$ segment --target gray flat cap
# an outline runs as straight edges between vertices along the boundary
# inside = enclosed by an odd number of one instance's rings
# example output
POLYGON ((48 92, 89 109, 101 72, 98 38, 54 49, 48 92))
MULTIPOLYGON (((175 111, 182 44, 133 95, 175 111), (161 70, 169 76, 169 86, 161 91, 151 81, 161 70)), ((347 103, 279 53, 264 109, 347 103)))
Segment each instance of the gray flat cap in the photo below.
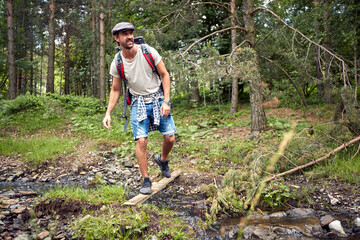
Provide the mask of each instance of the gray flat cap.
POLYGON ((116 24, 112 30, 112 35, 116 35, 116 33, 120 31, 131 30, 135 30, 134 25, 132 23, 126 22, 123 22, 116 24))

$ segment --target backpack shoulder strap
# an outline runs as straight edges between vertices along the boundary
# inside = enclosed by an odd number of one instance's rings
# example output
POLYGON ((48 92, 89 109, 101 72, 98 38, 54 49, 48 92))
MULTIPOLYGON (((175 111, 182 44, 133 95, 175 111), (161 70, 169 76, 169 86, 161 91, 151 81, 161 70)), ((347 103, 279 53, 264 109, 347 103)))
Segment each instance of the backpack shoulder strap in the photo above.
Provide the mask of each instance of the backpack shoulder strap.
POLYGON ((121 48, 115 56, 115 62, 118 73, 123 80, 126 81, 124 70, 124 67, 121 55, 121 48))
POLYGON ((146 44, 140 44, 143 54, 146 60, 149 64, 152 69, 153 72, 159 76, 159 78, 161 78, 160 75, 157 70, 156 67, 154 59, 150 51, 150 49, 148 45, 146 44))
POLYGON ((125 118, 124 132, 126 132, 127 131, 128 119, 126 115, 126 110, 128 105, 127 98, 128 91, 127 90, 127 81, 125 77, 124 68, 122 59, 121 54, 121 50, 122 49, 118 48, 119 50, 117 54, 115 56, 115 62, 118 73, 123 81, 124 89, 124 109, 122 117, 125 118))

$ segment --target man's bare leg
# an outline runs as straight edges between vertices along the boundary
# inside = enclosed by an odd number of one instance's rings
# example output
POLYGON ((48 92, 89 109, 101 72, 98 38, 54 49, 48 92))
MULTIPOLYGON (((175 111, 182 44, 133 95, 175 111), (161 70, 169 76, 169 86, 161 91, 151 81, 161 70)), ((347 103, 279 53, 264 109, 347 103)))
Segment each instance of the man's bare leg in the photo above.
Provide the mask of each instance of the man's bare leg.
POLYGON ((162 161, 166 161, 168 158, 168 156, 174 144, 175 140, 175 135, 169 136, 170 135, 165 135, 162 147, 162 151, 161 158, 162 161))
POLYGON ((147 158, 146 148, 147 146, 147 138, 139 138, 138 140, 137 138, 136 150, 136 154, 138 162, 143 179, 145 178, 143 177, 148 177, 147 167, 148 169, 147 158))

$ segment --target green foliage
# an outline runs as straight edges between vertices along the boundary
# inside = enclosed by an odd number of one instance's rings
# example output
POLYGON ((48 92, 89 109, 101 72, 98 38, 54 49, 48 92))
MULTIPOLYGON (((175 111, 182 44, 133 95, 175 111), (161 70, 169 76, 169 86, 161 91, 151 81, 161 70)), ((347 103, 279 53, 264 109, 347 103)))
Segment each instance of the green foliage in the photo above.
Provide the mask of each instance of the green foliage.
POLYGON ((274 129, 279 130, 288 130, 290 129, 292 124, 291 123, 288 119, 281 118, 272 116, 268 116, 267 119, 268 126, 274 129))
POLYGON ((95 216, 88 215, 80 219, 75 221, 72 225, 72 227, 78 235, 77 237, 82 237, 86 239, 138 239, 142 237, 144 231, 149 224, 149 220, 145 212, 138 213, 131 210, 130 208, 123 210, 120 214, 115 212, 108 214, 102 214, 95 216))
POLYGON ((284 206, 284 205, 291 196, 290 190, 289 187, 280 182, 271 182, 264 190, 261 196, 262 200, 266 203, 266 205, 272 208, 272 209, 277 208, 284 206))
POLYGON ((5 116, 17 113, 21 111, 25 111, 31 109, 35 109, 43 106, 39 98, 35 96, 29 95, 22 95, 11 101, 5 100, 1 100, 0 102, 0 106, 1 116, 5 116))

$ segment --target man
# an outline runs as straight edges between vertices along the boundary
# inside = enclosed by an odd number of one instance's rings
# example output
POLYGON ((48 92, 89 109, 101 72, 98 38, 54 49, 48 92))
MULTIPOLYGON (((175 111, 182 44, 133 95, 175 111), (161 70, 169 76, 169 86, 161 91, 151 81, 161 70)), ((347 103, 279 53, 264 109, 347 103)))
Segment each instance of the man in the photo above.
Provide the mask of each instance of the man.
MULTIPOLYGON (((135 29, 132 23, 122 22, 115 25, 111 32, 115 40, 121 48, 121 55, 124 67, 125 76, 132 96, 130 112, 130 117, 134 140, 136 140, 136 155, 140 169, 143 178, 143 182, 140 189, 140 193, 145 194, 152 194, 151 183, 147 170, 147 155, 146 151, 148 132, 154 130, 158 130, 162 133, 164 137, 161 154, 155 155, 154 159, 161 169, 163 176, 170 178, 171 172, 168 165, 169 161, 168 157, 175 140, 175 127, 173 119, 170 113, 170 78, 162 59, 158 52, 153 47, 148 47, 154 59, 156 68, 161 78, 153 72, 149 64, 146 60, 139 45, 134 44, 134 37, 133 32, 135 29)), ((103 120, 103 124, 107 129, 111 129, 111 113, 118 101, 122 86, 122 80, 117 70, 114 58, 110 68, 110 73, 113 77, 113 84, 110 94, 108 107, 105 116, 103 120)))

